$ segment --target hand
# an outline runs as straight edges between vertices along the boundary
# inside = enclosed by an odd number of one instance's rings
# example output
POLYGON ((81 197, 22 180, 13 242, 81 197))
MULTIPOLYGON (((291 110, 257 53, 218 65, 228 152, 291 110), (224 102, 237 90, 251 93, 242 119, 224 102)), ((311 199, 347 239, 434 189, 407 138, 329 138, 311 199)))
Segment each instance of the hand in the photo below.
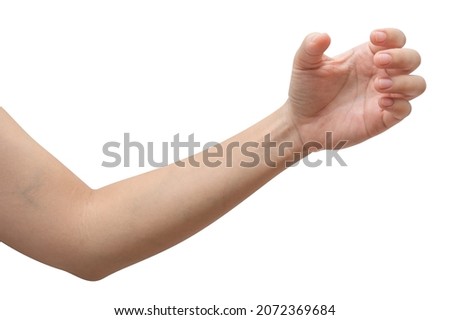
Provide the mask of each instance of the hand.
POLYGON ((288 100, 285 105, 297 131, 301 146, 310 141, 317 141, 324 147, 325 131, 332 131, 334 141, 347 140, 345 147, 361 142, 382 132, 404 119, 411 111, 410 101, 424 92, 426 87, 425 80, 419 76, 410 75, 420 64, 420 55, 414 50, 402 48, 406 41, 405 35, 397 29, 382 29, 371 32, 370 41, 334 58, 323 55, 330 43, 330 37, 326 34, 311 34, 306 37, 295 57, 288 100))

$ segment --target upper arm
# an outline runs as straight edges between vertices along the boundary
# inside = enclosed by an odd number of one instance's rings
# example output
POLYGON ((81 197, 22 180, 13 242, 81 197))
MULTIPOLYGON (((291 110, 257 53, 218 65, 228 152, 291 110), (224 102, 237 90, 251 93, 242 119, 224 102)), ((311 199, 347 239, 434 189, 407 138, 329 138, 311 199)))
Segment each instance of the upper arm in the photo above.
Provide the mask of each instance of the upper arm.
POLYGON ((0 241, 31 257, 51 265, 64 269, 71 259, 76 256, 76 250, 80 250, 82 235, 82 216, 90 190, 87 186, 36 142, 8 115, 4 109, 0 107, 0 241))

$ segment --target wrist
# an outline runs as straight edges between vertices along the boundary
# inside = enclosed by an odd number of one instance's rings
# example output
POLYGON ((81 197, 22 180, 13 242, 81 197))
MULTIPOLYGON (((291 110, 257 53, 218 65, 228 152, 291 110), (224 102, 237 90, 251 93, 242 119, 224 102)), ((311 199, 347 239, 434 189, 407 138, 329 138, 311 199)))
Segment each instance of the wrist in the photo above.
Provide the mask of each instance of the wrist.
POLYGON ((270 143, 273 148, 270 154, 272 159, 277 159, 277 163, 286 167, 289 166, 298 161, 305 156, 303 153, 303 145, 304 145, 295 122, 290 112, 289 105, 286 103, 268 117, 271 123, 268 127, 269 132, 264 138, 263 147, 267 147, 270 143))
POLYGON ((299 155, 302 159, 305 155, 303 155, 305 142, 301 133, 298 122, 295 116, 292 111, 292 107, 289 100, 287 100, 278 111, 280 112, 280 116, 286 128, 286 141, 290 141, 292 144, 292 153, 299 155))

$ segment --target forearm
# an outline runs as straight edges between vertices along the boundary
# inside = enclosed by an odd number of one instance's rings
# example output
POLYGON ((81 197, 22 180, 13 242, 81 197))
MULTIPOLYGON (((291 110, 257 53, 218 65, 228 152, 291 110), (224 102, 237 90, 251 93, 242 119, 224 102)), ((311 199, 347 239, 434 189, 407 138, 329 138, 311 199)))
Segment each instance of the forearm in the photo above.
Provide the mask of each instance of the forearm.
POLYGON ((283 170, 293 160, 293 152, 298 149, 295 145, 295 133, 283 114, 285 110, 281 108, 255 125, 208 151, 200 153, 179 163, 119 182, 95 191, 91 200, 88 229, 96 230, 89 233, 94 235, 90 241, 94 256, 99 257, 98 265, 105 266, 100 271, 109 273, 162 251, 194 234, 220 217, 242 201, 283 170))

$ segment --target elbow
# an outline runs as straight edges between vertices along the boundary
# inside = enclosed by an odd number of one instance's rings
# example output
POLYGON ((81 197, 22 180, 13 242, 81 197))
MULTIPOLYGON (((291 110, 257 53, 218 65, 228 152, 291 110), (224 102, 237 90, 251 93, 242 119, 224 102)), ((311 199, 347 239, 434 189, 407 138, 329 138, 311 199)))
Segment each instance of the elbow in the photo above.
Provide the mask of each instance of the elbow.
POLYGON ((91 282, 96 282, 101 280, 107 277, 113 273, 113 272, 104 267, 100 265, 89 263, 91 262, 87 262, 80 266, 78 263, 75 265, 67 265, 62 269, 67 272, 83 280, 91 282))
POLYGON ((104 246, 104 242, 102 238, 98 236, 98 222, 92 222, 92 217, 97 215, 91 213, 96 211, 92 201, 94 193, 92 189, 88 189, 90 190, 81 210, 82 214, 78 216, 83 218, 77 222, 77 230, 82 231, 78 233, 73 233, 77 236, 70 239, 67 244, 70 248, 66 247, 66 249, 72 249, 65 252, 72 252, 71 257, 66 260, 63 270, 81 279, 92 282, 100 281, 118 270, 115 266, 113 254, 104 246))
POLYGON ((62 270, 71 274, 79 278, 87 281, 94 282, 99 281, 107 277, 118 270, 118 268, 114 268, 115 264, 111 262, 108 258, 102 255, 98 255, 94 254, 89 250, 79 250, 76 254, 72 254, 70 257, 66 256, 63 262, 58 264, 57 267, 62 270))
POLYGON ((101 280, 105 278, 110 274, 105 272, 99 271, 92 271, 78 270, 75 269, 71 270, 64 270, 79 278, 86 281, 92 282, 96 282, 101 280))

